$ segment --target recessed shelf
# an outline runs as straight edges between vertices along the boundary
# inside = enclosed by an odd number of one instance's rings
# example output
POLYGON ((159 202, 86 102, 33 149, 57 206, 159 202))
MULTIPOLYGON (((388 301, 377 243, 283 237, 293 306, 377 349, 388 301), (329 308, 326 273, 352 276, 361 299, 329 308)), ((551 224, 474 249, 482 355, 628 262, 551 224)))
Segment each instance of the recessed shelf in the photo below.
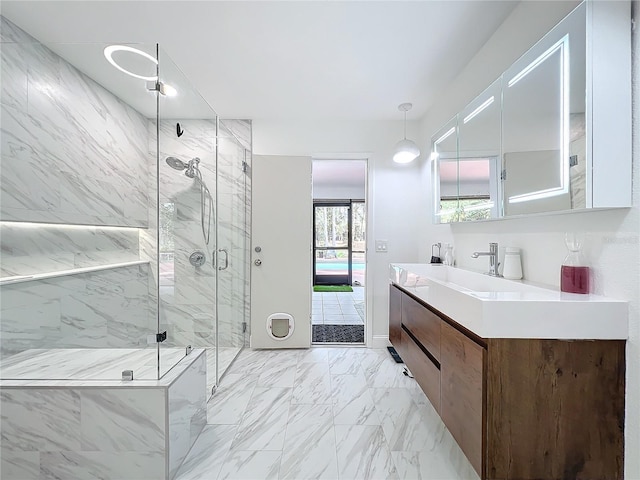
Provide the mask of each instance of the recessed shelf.
POLYGON ((28 275, 22 275, 0 278, 0 285, 7 285, 59 277, 99 271, 118 268, 140 265, 149 263, 149 261, 142 261, 133 261, 103 265, 70 269, 53 272, 40 273, 28 275))

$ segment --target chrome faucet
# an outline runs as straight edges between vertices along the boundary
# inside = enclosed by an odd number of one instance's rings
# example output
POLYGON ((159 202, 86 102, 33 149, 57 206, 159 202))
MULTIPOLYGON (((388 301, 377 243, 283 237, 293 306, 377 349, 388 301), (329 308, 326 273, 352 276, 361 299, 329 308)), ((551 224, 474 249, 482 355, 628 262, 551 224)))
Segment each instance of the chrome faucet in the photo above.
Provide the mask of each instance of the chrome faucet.
POLYGON ((498 272, 498 268, 499 264, 498 259, 498 243, 493 242, 489 244, 489 252, 475 252, 472 254, 472 258, 477 258, 480 256, 489 256, 489 271, 486 273, 491 276, 501 276, 498 272))

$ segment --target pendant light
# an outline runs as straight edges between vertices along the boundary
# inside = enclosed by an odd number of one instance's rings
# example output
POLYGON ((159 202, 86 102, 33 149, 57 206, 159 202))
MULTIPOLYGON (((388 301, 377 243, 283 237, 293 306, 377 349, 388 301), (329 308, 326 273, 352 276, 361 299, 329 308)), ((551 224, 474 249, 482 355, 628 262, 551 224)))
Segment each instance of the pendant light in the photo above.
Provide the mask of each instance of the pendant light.
POLYGON ((412 103, 403 103, 398 106, 398 110, 404 112, 404 139, 398 142, 395 147, 395 152, 393 158, 394 162, 399 163, 409 163, 411 162, 420 155, 420 151, 417 145, 413 141, 406 138, 406 112, 412 108, 412 103))

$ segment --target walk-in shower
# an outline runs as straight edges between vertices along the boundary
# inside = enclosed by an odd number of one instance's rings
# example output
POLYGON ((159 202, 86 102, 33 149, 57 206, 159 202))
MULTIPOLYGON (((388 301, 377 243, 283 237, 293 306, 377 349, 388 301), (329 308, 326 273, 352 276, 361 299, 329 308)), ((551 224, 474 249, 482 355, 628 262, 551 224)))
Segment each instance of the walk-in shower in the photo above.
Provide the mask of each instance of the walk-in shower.
POLYGON ((250 177, 242 169, 245 150, 251 150, 251 124, 247 121, 222 121, 158 45, 135 45, 136 52, 122 48, 117 59, 133 71, 153 79, 151 83, 113 68, 103 56, 104 44, 42 44, 0 14, 0 56, 4 76, 0 97, 3 108, 0 191, 0 407, 3 413, 0 480, 37 477, 42 468, 58 478, 82 478, 94 470, 110 478, 172 478, 206 420, 206 397, 244 344, 249 301, 247 244, 250 177), (221 249, 229 250, 228 267, 223 269, 209 262, 195 269, 188 260, 193 251, 205 251, 210 258, 221 249), (165 81, 180 93, 171 98, 153 87, 165 81), (185 129, 175 130, 177 120, 185 129), (184 171, 188 179, 172 170, 184 171))
POLYGON ((170 156, 166 158, 166 163, 172 168, 179 171, 185 170, 185 175, 189 178, 195 179, 198 183, 200 187, 200 198, 201 228, 205 245, 209 245, 210 241, 211 227, 212 220, 214 213, 214 201, 199 168, 200 158, 195 157, 186 163, 176 157, 170 156))

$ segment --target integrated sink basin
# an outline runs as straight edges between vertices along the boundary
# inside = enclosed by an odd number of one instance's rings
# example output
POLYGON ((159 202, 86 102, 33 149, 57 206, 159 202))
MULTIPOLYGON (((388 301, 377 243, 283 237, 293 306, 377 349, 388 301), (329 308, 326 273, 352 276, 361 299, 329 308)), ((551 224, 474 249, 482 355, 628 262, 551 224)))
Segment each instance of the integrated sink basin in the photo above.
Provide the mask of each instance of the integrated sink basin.
POLYGON ((628 306, 627 302, 596 295, 585 295, 564 293, 556 289, 540 287, 520 281, 514 281, 440 264, 390 264, 390 281, 394 284, 428 304, 482 338, 605 339, 628 339, 628 306))

